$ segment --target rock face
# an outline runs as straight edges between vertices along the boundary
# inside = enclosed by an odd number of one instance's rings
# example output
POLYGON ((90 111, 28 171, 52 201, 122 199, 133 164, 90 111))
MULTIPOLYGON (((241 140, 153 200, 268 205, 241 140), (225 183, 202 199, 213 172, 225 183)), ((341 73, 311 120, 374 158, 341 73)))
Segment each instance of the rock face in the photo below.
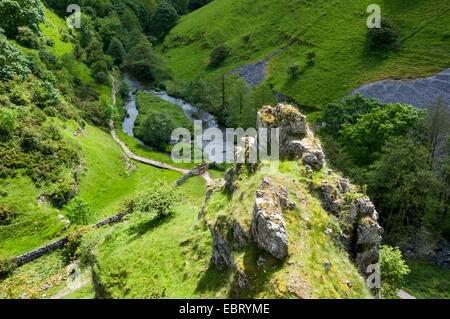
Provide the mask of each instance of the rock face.
POLYGON ((429 262, 439 266, 444 269, 450 270, 450 242, 442 237, 438 237, 430 232, 423 226, 419 231, 409 235, 406 239, 397 243, 400 249, 406 257, 413 258, 418 258, 427 260, 429 262))
POLYGON ((276 107, 266 106, 261 108, 257 115, 257 128, 280 128, 280 154, 295 159, 301 159, 304 164, 310 166, 316 170, 320 170, 324 163, 324 155, 321 148, 320 142, 314 138, 312 133, 307 125, 305 116, 298 111, 293 105, 279 103, 276 107))
POLYGON ((292 206, 287 199, 287 191, 283 188, 278 187, 277 189, 270 178, 264 177, 260 185, 260 189, 256 191, 256 198, 254 208, 253 220, 251 225, 253 237, 259 248, 265 250, 278 259, 284 259, 288 254, 288 241, 285 228, 285 223, 282 214, 282 203, 284 203, 285 207, 292 206))
POLYGON ((218 269, 223 270, 227 269, 234 265, 233 256, 231 250, 231 243, 229 243, 225 237, 219 229, 210 225, 209 228, 213 240, 212 245, 212 262, 216 265, 218 269))
POLYGON ((339 178, 336 182, 322 181, 320 185, 315 188, 321 201, 323 206, 328 212, 337 217, 343 233, 337 236, 345 249, 350 255, 362 273, 365 274, 368 265, 376 263, 379 257, 379 251, 383 230, 378 223, 378 215, 373 204, 368 197, 354 191, 353 192, 347 179, 339 178))

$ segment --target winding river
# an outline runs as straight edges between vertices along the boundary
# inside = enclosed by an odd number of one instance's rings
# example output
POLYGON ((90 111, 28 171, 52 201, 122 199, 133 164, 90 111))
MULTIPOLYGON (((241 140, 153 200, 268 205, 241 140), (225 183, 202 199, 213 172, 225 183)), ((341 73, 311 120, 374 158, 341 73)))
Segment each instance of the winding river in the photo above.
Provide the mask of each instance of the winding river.
MULTIPOLYGON (((130 89, 130 95, 124 106, 128 113, 122 124, 122 130, 128 135, 132 137, 141 144, 145 145, 142 140, 134 136, 133 130, 135 121, 138 114, 138 110, 136 104, 136 95, 131 93, 136 90, 140 90, 144 92, 153 94, 168 102, 178 105, 182 108, 188 119, 192 122, 196 120, 201 120, 203 132, 209 128, 219 128, 224 133, 224 128, 219 125, 215 117, 211 114, 202 109, 193 106, 188 103, 186 103, 181 99, 170 96, 164 91, 157 92, 151 89, 149 84, 144 83, 128 75, 123 78, 128 82, 130 89)), ((210 142, 203 142, 203 148, 206 144, 220 142, 214 140, 210 142)), ((210 159, 214 159, 215 155, 214 152, 207 155, 210 159)), ((220 143, 224 143, 223 139, 220 143)))

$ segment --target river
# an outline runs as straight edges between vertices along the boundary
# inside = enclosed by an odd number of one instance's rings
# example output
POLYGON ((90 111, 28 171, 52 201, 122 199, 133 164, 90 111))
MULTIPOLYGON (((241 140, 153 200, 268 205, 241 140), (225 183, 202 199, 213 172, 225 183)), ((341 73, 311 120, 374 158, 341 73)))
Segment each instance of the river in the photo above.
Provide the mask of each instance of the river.
MULTIPOLYGON (((135 121, 138 114, 138 110, 136 104, 136 95, 132 93, 136 90, 140 90, 144 92, 152 94, 159 97, 164 100, 177 105, 181 107, 189 120, 193 122, 196 120, 201 120, 203 132, 209 128, 219 128, 222 132, 225 138, 225 129, 219 125, 215 117, 211 114, 202 109, 193 106, 185 102, 181 99, 170 96, 164 91, 157 92, 151 89, 150 84, 144 83, 128 75, 124 77, 130 86, 130 92, 129 99, 125 103, 124 107, 127 111, 128 114, 125 118, 122 124, 122 128, 123 132, 136 139, 140 144, 145 145, 140 139, 134 136, 133 130, 135 121)), ((202 146, 203 148, 210 143, 215 143, 219 142, 214 140, 210 142, 204 141, 202 146)), ((208 154, 208 155, 211 160, 215 160, 215 153, 213 152, 208 154)), ((225 143, 222 139, 221 144, 225 143)), ((223 154, 216 154, 221 156, 223 154)), ((224 145, 223 148, 225 150, 224 145)))

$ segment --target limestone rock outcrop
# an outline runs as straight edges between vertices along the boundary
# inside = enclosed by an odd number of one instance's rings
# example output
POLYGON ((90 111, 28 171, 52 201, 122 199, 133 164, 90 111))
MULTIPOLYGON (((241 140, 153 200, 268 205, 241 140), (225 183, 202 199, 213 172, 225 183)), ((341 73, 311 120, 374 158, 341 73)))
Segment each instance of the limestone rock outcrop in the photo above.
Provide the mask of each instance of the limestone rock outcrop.
POLYGON ((323 180, 315 189, 323 206, 328 212, 337 217, 342 229, 342 234, 337 235, 339 240, 345 249, 350 255, 362 273, 365 274, 368 265, 376 263, 379 257, 379 250, 382 237, 383 229, 378 223, 378 214, 373 204, 368 197, 353 190, 348 180, 339 177, 336 181, 323 180))
POLYGON ((254 211, 251 228, 254 239, 260 249, 265 250, 278 259, 284 259, 288 254, 288 239, 286 233, 286 229, 285 222, 282 215, 282 208, 295 207, 295 203, 289 202, 287 198, 287 191, 284 187, 276 186, 270 178, 264 177, 261 182, 260 189, 256 191, 256 198, 254 207, 254 211))
POLYGON ((314 138, 313 134, 307 125, 305 116, 298 111, 293 105, 279 103, 276 107, 265 106, 260 109, 257 115, 257 128, 268 128, 266 129, 276 128, 280 129, 279 143, 280 147, 280 154, 295 159, 301 159, 304 164, 310 166, 315 170, 320 170, 324 163, 325 158, 319 141, 314 138))

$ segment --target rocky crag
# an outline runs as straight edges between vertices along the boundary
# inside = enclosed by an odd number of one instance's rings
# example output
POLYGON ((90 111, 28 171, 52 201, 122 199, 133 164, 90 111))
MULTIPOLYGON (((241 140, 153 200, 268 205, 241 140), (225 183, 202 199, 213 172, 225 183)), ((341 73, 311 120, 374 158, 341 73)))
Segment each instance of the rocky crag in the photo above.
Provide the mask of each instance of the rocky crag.
MULTIPOLYGON (((249 249, 260 251, 257 266, 264 266, 268 258, 274 259, 281 268, 283 264, 295 265, 295 251, 299 242, 289 229, 296 229, 297 225, 287 224, 286 217, 291 222, 295 215, 302 215, 302 222, 311 229, 311 222, 305 213, 314 205, 310 202, 316 200, 330 218, 337 221, 338 227, 324 227, 324 234, 343 251, 358 269, 361 275, 366 275, 367 266, 378 261, 382 229, 378 223, 378 215, 373 204, 367 196, 358 192, 357 187, 325 167, 326 163, 320 144, 307 125, 305 116, 291 105, 279 104, 275 107, 265 106, 258 112, 257 128, 280 128, 280 151, 282 162, 286 161, 298 169, 282 173, 272 172, 261 163, 236 163, 225 175, 225 180, 216 180, 208 185, 204 208, 200 215, 205 221, 211 233, 212 239, 212 263, 220 270, 232 270, 234 274, 233 289, 238 292, 251 287, 242 252, 249 249), (224 208, 230 202, 233 203, 230 209, 224 208), (293 184, 297 176, 301 183, 293 184), (304 189, 294 185, 307 185, 304 189), (221 203, 216 199, 221 197, 221 203), (325 176, 325 179, 316 180, 325 176)), ((297 278, 288 282, 289 291, 299 291, 298 285, 308 286, 305 281, 297 278)), ((241 152, 248 153, 249 147, 241 149, 236 147, 236 155, 241 152)), ((311 297, 310 293, 293 293, 299 297, 311 297)), ((329 261, 324 261, 326 273, 331 267, 329 261)), ((252 144, 251 138, 245 138, 247 143, 252 144)))

